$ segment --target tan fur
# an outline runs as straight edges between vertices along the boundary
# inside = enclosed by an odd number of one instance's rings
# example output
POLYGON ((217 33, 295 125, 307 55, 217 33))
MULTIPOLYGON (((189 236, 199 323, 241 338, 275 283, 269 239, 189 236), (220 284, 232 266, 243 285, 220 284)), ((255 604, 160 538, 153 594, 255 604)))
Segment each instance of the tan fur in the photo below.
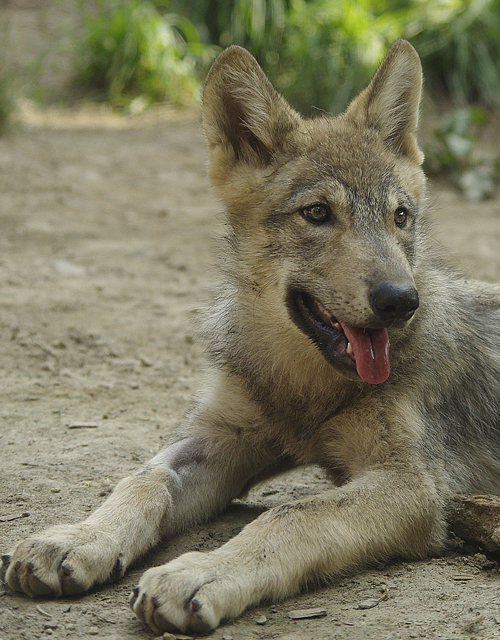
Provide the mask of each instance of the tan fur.
POLYGON ((301 465, 318 464, 332 477, 331 491, 269 510, 216 552, 188 554, 145 573, 129 599, 134 612, 157 633, 174 629, 203 634, 263 599, 282 599, 312 581, 353 570, 368 562, 402 556, 412 559, 440 551, 446 538, 444 503, 454 491, 498 491, 500 484, 500 401, 497 386, 500 373, 500 288, 466 281, 445 267, 426 231, 425 183, 416 136, 422 77, 418 56, 410 44, 398 40, 367 87, 340 116, 303 119, 278 94, 249 52, 234 46, 222 53, 209 73, 204 92, 204 125, 209 149, 211 180, 227 211, 229 230, 221 266, 225 280, 204 325, 213 366, 193 412, 185 419, 172 443, 136 474, 122 481, 102 506, 83 523, 57 527, 29 538, 3 557, 3 572, 8 585, 31 596, 76 594, 123 575, 128 566, 164 536, 170 536, 223 510, 229 502, 262 480, 301 465), (390 375, 380 355, 390 339, 390 375), (363 348, 369 335, 371 355, 363 348))

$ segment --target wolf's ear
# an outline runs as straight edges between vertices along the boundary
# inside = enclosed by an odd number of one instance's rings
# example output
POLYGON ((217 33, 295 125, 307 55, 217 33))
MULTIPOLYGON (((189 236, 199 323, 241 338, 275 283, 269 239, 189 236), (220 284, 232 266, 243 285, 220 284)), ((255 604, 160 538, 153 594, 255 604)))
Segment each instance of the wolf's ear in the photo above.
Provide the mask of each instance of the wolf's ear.
POLYGON ((212 163, 223 164, 225 169, 239 162, 243 162, 257 166, 267 166, 275 154, 282 150, 287 134, 299 124, 300 117, 274 88, 253 56, 243 48, 233 45, 220 54, 212 67, 205 83, 203 97, 203 124, 209 147, 212 163))
POLYGON ((347 114, 363 125, 378 130, 386 143, 395 153, 406 156, 418 164, 422 163, 423 155, 418 147, 415 136, 418 124, 420 102, 422 87, 422 70, 419 56, 411 44, 404 40, 398 40, 390 49, 367 88, 352 102, 348 109, 347 114))

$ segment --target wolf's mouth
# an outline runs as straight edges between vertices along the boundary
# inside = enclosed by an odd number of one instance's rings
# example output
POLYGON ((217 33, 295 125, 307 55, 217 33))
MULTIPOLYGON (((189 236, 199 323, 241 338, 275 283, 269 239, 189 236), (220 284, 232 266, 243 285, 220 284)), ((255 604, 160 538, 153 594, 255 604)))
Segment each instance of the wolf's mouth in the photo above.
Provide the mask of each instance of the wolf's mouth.
POLYGON ((337 318, 314 297, 302 291, 292 291, 289 296, 289 306, 292 318, 299 328, 315 342, 328 362, 350 377, 357 374, 365 381, 374 384, 384 382, 388 377, 390 372, 389 353, 389 340, 387 328, 375 329, 354 327, 337 318))

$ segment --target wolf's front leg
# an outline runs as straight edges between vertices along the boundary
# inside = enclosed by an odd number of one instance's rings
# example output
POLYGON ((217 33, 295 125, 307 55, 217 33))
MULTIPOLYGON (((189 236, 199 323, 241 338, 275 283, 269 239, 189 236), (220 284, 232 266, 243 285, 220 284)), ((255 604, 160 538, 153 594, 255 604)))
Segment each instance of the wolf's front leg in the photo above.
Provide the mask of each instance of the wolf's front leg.
POLYGON ((329 491, 322 495, 273 508, 245 527, 241 533, 220 548, 209 553, 188 553, 163 566, 150 569, 144 574, 129 600, 136 614, 156 632, 178 629, 183 632, 206 633, 218 626, 221 621, 238 616, 247 607, 264 599, 279 600, 295 592, 308 581, 349 571, 372 561, 398 556, 423 556, 440 548, 444 540, 445 530, 441 506, 430 479, 423 475, 406 473, 404 469, 388 471, 373 471, 341 488, 329 491))
POLYGON ((141 471, 121 481, 106 502, 87 519, 79 524, 53 527, 22 542, 10 553, 2 556, 1 574, 11 587, 30 596, 73 595, 84 592, 93 586, 120 578, 131 563, 154 545, 161 536, 174 534, 192 524, 208 518, 224 508, 233 498, 238 496, 253 474, 260 471, 267 455, 259 456, 255 447, 250 452, 233 441, 230 446, 223 439, 210 441, 190 436, 172 445, 157 456, 141 471))

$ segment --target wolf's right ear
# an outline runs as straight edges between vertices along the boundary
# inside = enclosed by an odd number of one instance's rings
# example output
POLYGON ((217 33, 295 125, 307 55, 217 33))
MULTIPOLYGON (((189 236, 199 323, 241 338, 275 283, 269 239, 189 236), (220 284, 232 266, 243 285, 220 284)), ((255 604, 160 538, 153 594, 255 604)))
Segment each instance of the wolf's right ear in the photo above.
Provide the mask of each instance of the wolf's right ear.
POLYGON ((233 45, 220 54, 211 69, 205 83, 203 95, 203 122, 213 170, 216 164, 222 172, 230 170, 236 163, 243 162, 258 167, 263 167, 270 163, 274 155, 282 150, 288 133, 299 125, 300 117, 275 89, 253 56, 243 48, 233 45))

